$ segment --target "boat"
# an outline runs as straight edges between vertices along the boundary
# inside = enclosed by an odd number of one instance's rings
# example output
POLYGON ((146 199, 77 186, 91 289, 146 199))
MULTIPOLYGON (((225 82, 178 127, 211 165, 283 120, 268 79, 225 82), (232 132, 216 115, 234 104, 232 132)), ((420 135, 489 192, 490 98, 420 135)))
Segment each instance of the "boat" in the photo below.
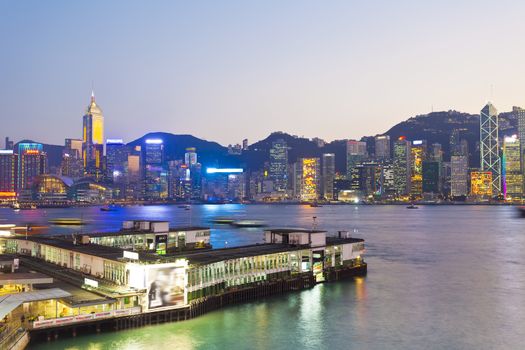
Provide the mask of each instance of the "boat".
POLYGON ((20 210, 20 204, 17 202, 16 202, 12 204, 11 207, 12 209, 16 210, 20 210))
POLYGON ((265 225, 264 221, 260 220, 238 220, 231 223, 231 225, 238 227, 247 227, 245 228, 252 227, 261 227, 265 226, 265 225))
POLYGON ((100 208, 100 211, 109 212, 117 211, 117 208, 112 206, 105 206, 100 208))
POLYGON ((310 207, 322 207, 322 205, 320 205, 316 202, 312 202, 314 203, 310 203, 310 207))
POLYGON ((232 224, 235 220, 231 218, 225 217, 217 217, 213 219, 212 220, 213 223, 222 224, 232 224))
POLYGON ((413 203, 411 204, 405 208, 409 209, 419 209, 419 207, 415 205, 413 203))
POLYGON ((50 223, 54 225, 85 225, 86 223, 84 220, 76 218, 57 218, 55 219, 50 219, 49 222, 50 223))

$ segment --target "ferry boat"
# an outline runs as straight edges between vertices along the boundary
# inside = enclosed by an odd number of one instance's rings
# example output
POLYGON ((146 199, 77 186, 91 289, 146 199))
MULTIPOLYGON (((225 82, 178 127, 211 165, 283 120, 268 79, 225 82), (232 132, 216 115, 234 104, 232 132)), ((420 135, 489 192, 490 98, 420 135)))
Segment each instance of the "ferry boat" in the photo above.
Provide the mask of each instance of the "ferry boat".
POLYGON ((405 208, 410 209, 418 209, 420 208, 412 203, 410 205, 405 208))
POLYGON ((213 219, 212 220, 213 223, 222 224, 232 224, 235 220, 231 218, 225 217, 217 217, 213 219))
POLYGON ((54 219, 50 219, 49 222, 50 223, 54 225, 72 225, 70 226, 76 225, 74 226, 81 225, 85 225, 86 223, 84 220, 76 218, 58 218, 54 219))
POLYGON ((261 227, 266 226, 265 222, 261 220, 236 220, 238 221, 234 221, 231 223, 233 226, 240 227, 247 227, 245 228, 254 227, 261 227))

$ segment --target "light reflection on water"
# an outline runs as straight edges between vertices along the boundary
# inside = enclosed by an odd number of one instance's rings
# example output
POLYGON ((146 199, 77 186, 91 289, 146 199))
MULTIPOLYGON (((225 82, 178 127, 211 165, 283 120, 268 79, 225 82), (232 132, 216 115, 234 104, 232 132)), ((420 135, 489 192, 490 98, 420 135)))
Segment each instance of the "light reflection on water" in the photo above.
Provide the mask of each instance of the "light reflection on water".
MULTIPOLYGON (((525 253, 524 220, 518 219, 513 207, 463 206, 421 206, 419 210, 407 210, 402 206, 327 206, 312 208, 307 206, 227 205, 193 206, 190 212, 176 207, 127 207, 115 212, 101 212, 96 208, 21 211, 15 214, 8 209, 0 209, 0 217, 8 222, 30 220, 45 223, 51 217, 82 217, 93 221, 83 231, 113 231, 119 228, 123 219, 167 219, 174 225, 210 225, 213 229, 211 239, 216 247, 262 242, 262 229, 248 230, 210 223, 213 218, 219 216, 264 220, 272 226, 295 226, 312 227, 312 216, 317 216, 318 226, 333 232, 344 228, 367 240, 368 277, 357 280, 319 285, 310 290, 265 299, 257 302, 229 307, 189 321, 118 332, 64 339, 33 347, 40 349, 172 349, 325 349, 520 349, 525 339, 525 253)), ((58 227, 57 232, 72 232, 79 229, 58 227)))

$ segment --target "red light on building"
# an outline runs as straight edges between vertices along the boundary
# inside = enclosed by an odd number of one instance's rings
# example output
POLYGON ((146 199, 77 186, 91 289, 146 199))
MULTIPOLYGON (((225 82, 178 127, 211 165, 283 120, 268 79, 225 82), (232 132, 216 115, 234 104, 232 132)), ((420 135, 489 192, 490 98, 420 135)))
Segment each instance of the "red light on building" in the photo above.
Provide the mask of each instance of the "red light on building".
POLYGON ((406 139, 406 137, 405 136, 401 136, 397 139, 400 141, 402 141, 406 139))

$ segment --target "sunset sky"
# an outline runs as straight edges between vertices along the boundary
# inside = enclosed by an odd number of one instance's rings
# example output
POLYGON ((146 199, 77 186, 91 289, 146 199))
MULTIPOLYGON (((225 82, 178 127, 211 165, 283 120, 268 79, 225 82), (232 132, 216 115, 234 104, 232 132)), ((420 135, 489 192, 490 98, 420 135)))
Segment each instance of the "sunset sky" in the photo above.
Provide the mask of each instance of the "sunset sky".
POLYGON ((276 130, 307 137, 319 137, 328 141, 382 133, 398 122, 418 114, 453 109, 476 114, 489 99, 501 111, 508 111, 515 105, 525 106, 525 20, 525 3, 514 1, 188 1, 6 1, 0 1, 0 137, 9 136, 16 141, 25 138, 62 145, 65 137, 77 138, 81 136, 82 116, 88 104, 93 84, 98 103, 104 112, 107 138, 122 138, 128 142, 152 130, 193 135, 225 144, 241 142, 244 137, 253 143, 276 130))

